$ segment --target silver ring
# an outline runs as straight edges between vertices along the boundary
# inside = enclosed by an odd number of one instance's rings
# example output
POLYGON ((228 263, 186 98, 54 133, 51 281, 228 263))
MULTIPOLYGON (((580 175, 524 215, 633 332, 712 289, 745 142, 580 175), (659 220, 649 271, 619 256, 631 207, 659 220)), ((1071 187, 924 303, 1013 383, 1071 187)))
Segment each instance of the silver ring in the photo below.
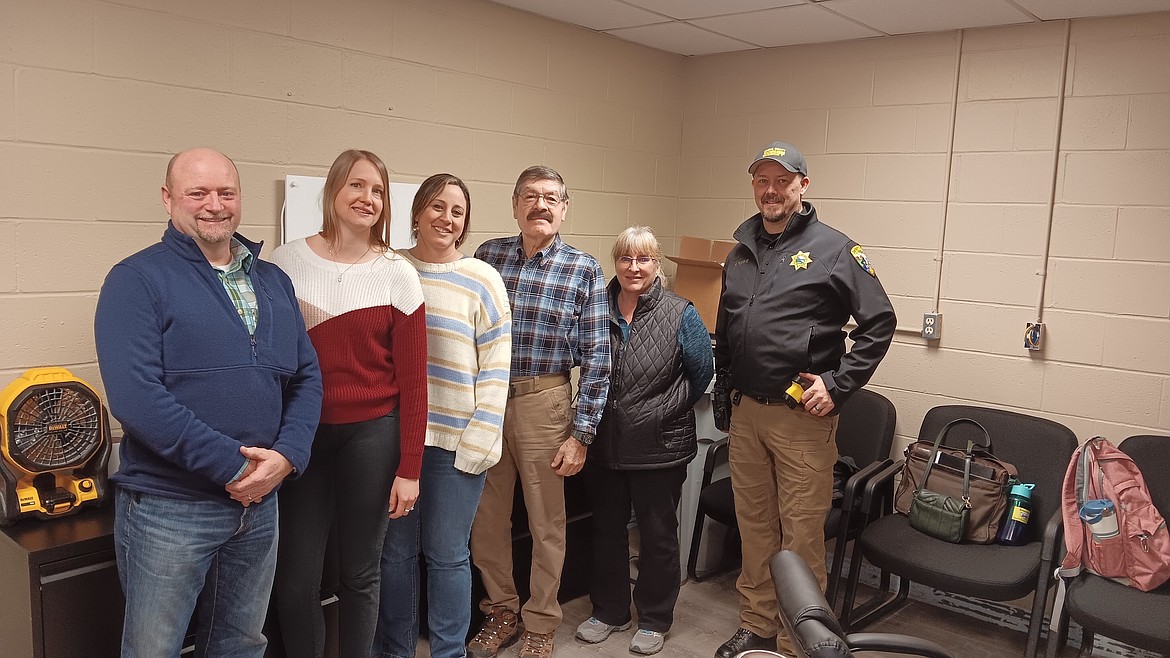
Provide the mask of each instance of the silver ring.
POLYGON ((820 406, 819 404, 814 406, 814 410, 819 411, 821 408, 821 404, 820 406))
POLYGON ((253 496, 252 495, 248 495, 248 500, 251 501, 253 500, 253 496))

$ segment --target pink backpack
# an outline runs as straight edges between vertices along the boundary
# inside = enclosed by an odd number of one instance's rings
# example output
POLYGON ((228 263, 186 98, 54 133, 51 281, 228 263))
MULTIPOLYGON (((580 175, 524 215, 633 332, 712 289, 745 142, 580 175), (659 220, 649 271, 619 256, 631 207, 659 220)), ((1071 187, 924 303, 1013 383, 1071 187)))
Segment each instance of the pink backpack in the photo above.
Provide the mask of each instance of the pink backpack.
POLYGON ((1143 591, 1156 589, 1170 578, 1170 536, 1164 519, 1153 504, 1142 474, 1131 458, 1103 437, 1094 437, 1074 452, 1063 481, 1062 508, 1066 555, 1057 574, 1066 577, 1076 576, 1084 569, 1143 591))

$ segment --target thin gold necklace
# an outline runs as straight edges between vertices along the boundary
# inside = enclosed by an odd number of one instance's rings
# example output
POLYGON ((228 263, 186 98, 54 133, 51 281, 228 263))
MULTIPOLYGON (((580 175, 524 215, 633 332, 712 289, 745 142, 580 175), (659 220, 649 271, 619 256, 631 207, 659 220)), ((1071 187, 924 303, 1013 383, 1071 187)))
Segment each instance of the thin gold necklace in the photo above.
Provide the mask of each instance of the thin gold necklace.
POLYGON ((372 245, 367 246, 367 250, 353 262, 348 264, 348 265, 343 271, 338 265, 337 257, 331 244, 327 242, 327 250, 330 255, 335 268, 338 273, 336 280, 340 284, 342 281, 343 277, 353 266, 357 264, 369 254, 372 249, 372 245))

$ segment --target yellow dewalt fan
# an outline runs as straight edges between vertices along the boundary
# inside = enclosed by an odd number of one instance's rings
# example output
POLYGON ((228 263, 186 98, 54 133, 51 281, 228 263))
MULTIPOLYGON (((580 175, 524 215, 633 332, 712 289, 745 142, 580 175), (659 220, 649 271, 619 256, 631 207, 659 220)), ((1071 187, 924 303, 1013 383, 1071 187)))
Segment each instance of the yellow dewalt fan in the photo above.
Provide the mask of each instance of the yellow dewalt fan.
POLYGON ((55 518, 104 501, 108 491, 107 469, 111 446, 108 414, 94 389, 64 368, 47 367, 30 369, 6 387, 0 395, 0 472, 4 486, 0 496, 0 525, 8 525, 24 517, 55 518))

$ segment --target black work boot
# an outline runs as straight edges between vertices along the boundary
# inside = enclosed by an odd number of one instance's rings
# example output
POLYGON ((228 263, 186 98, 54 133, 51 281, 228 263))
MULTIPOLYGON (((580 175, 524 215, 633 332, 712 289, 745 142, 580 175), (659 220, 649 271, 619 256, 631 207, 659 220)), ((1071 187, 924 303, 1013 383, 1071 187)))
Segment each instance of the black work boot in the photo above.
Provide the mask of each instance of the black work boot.
POLYGON ((742 652, 755 649, 762 649, 775 651, 777 645, 775 637, 763 637, 743 628, 739 628, 730 639, 722 644, 715 652, 715 658, 732 658, 742 652))

